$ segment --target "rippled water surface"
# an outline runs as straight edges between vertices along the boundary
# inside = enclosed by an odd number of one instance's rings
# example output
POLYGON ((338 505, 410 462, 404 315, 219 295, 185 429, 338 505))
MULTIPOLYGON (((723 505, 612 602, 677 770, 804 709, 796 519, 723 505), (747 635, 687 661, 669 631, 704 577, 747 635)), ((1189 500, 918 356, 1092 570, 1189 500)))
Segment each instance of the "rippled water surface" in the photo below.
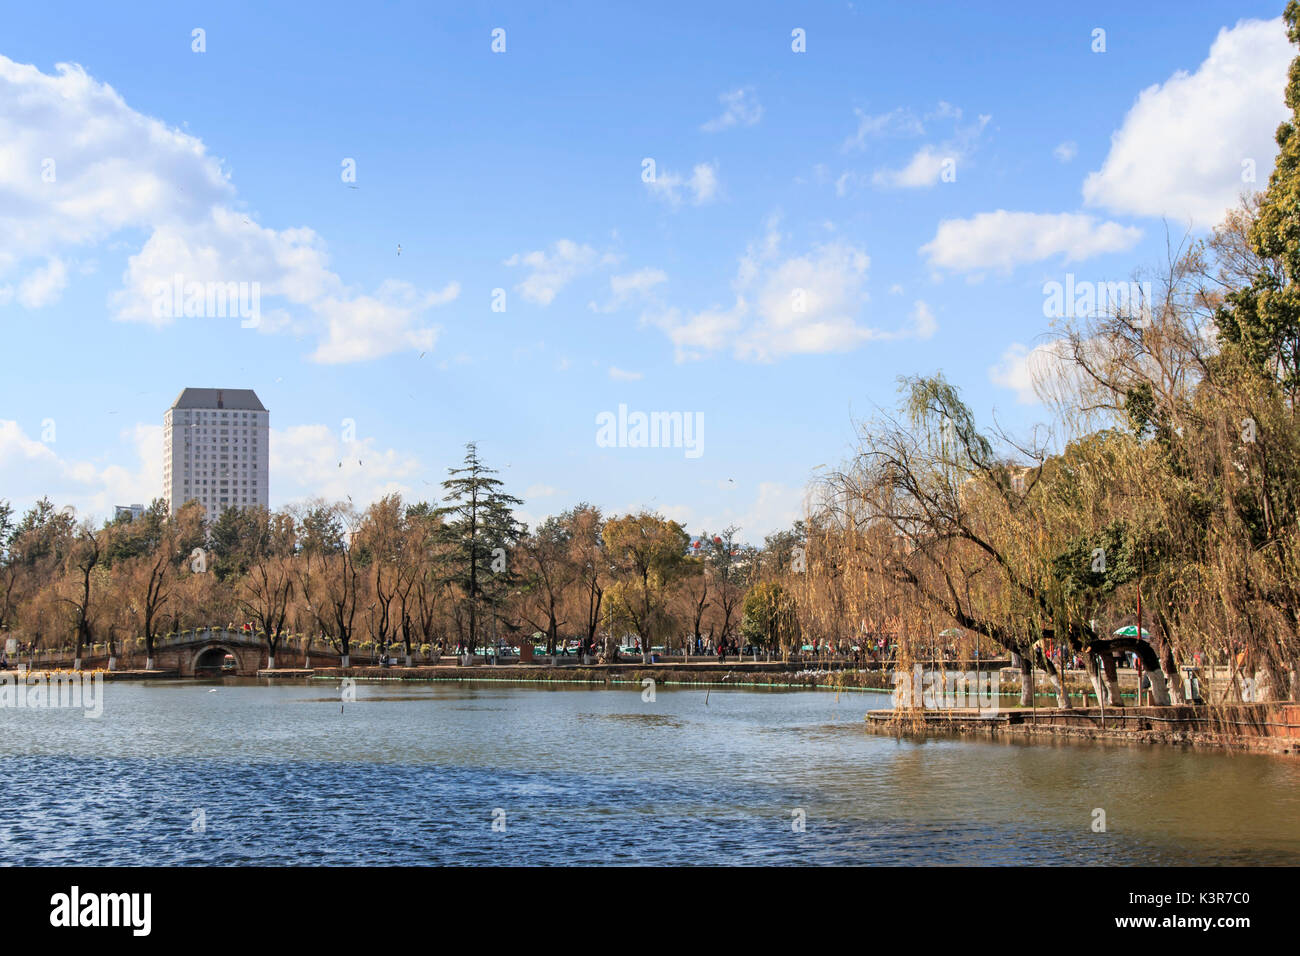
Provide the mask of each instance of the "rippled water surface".
POLYGON ((0 709, 0 860, 8 864, 302 864, 550 863, 1139 864, 1300 862, 1300 762, 1282 758, 1119 746, 894 740, 865 733, 862 714, 887 702, 878 694, 658 687, 655 702, 644 702, 639 687, 620 690, 509 684, 361 684, 356 702, 341 706, 337 683, 281 684, 107 683, 103 718, 86 720, 80 711, 0 709), (1106 811, 1106 833, 1092 832, 1095 808, 1106 811), (795 832, 796 810, 807 820, 805 832, 795 832))

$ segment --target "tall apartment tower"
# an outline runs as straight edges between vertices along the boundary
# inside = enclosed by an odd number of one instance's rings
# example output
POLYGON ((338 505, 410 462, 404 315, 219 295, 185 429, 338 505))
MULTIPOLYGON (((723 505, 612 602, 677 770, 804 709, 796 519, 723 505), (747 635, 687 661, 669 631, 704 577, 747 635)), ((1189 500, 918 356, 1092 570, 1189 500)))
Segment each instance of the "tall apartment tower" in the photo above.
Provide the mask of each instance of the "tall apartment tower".
POLYGON ((252 389, 185 388, 166 412, 164 423, 164 488, 169 511, 174 512, 192 498, 204 506, 210 521, 229 508, 268 507, 269 414, 252 389))

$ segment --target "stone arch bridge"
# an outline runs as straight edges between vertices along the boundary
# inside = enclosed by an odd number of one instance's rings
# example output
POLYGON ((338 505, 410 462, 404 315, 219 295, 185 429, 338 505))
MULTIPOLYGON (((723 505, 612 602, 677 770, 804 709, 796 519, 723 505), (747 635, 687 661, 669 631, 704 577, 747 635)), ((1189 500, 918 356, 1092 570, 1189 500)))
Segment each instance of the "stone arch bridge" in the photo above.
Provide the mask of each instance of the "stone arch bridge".
MULTIPOLYGON (((176 673, 181 677, 233 675, 252 676, 269 665, 266 642, 259 636, 242 629, 195 629, 155 640, 154 669, 176 673), (234 658, 234 670, 225 670, 224 663, 228 655, 234 658)), ((306 656, 299 642, 285 638, 280 644, 276 656, 277 668, 305 667, 308 662, 314 667, 336 667, 340 665, 340 656, 336 650, 313 645, 306 656)), ((46 652, 37 655, 32 664, 36 667, 72 667, 73 659, 71 652, 57 653, 46 652)), ((137 647, 129 655, 119 656, 116 669, 143 669, 145 662, 143 647, 137 647)), ((87 650, 82 657, 83 669, 107 668, 107 654, 102 651, 92 653, 87 650)), ((371 663, 371 657, 352 651, 351 662, 362 666, 371 663)))

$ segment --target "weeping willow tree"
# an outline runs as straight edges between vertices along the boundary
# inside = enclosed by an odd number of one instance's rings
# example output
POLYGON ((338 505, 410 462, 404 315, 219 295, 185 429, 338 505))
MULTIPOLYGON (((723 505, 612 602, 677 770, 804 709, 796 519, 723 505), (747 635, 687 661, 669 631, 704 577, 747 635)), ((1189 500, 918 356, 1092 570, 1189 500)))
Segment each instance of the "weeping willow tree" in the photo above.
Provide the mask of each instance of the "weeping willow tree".
POLYGON ((939 375, 902 380, 901 421, 887 416, 862 425, 854 458, 821 481, 809 576, 809 615, 890 623, 898 668, 908 668, 921 658, 936 658, 940 634, 955 624, 1026 660, 1041 662, 1057 684, 1063 706, 1068 705, 1059 671, 1042 647, 1049 630, 1050 603, 1025 553, 1027 535, 1033 538, 1031 498, 1045 454, 1042 449, 981 431, 971 412, 953 387, 939 375))
MULTIPOLYGON (((1022 703, 1030 703, 1034 667, 1046 673, 1061 708, 1071 706, 1065 671, 1068 660, 1081 658, 1097 698, 1121 705, 1115 654, 1134 652, 1147 672, 1153 704, 1182 703, 1180 663, 1201 649, 1216 620, 1204 612, 1216 598, 1220 617, 1254 629, 1242 645, 1261 655, 1272 641, 1287 644, 1278 592, 1294 580, 1294 551, 1272 536, 1264 553, 1240 525, 1246 504, 1209 512, 1198 469, 1234 460, 1211 440, 1223 430, 1199 428, 1193 440, 1199 465, 1185 454, 1183 473, 1171 468, 1170 445, 1155 439, 1151 427, 1103 427, 1072 438, 1058 452, 1048 453, 1046 440, 1016 441, 1002 431, 982 431, 955 389, 940 376, 903 380, 902 421, 886 417, 863 425, 853 459, 822 481, 810 537, 809 573, 801 613, 822 631, 846 622, 891 622, 900 668, 936 656, 937 637, 955 624, 1013 655, 1022 663, 1022 703), (1148 602, 1141 620, 1155 624, 1151 644, 1135 636, 1111 636, 1114 626, 1131 620, 1140 600, 1148 602), (1246 579, 1270 590, 1250 604, 1246 579), (1263 618, 1275 622, 1268 639, 1258 637, 1263 618)), ((1266 687, 1289 690, 1282 656, 1271 655, 1266 687)), ((1227 481, 1249 487, 1248 468, 1227 481)), ((1202 407, 1198 421, 1217 421, 1202 407)))

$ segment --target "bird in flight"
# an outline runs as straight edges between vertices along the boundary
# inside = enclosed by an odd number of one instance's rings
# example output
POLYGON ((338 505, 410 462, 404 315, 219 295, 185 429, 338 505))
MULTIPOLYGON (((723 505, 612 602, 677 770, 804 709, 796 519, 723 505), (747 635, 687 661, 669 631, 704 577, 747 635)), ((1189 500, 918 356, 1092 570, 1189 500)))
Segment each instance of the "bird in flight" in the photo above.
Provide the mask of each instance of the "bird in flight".
POLYGON ((397 255, 400 256, 401 252, 401 246, 399 243, 397 246, 397 255))

